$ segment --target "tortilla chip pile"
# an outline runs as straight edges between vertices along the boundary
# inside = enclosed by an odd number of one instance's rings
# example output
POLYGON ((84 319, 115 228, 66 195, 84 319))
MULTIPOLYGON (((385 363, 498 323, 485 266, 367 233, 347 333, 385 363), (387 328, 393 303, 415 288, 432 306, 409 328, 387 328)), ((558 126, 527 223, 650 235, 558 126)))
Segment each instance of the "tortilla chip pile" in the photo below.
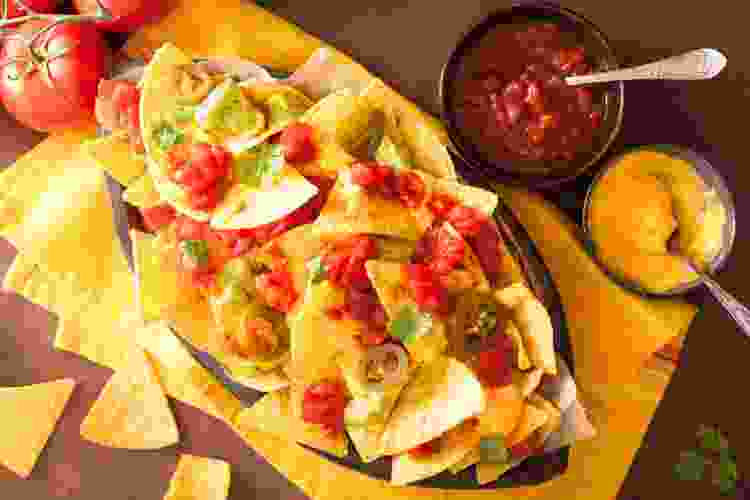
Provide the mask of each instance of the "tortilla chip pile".
MULTIPOLYGON (((490 482, 540 449, 561 424, 561 401, 543 398, 542 376, 558 377, 551 320, 545 308, 524 282, 492 219, 498 200, 494 193, 458 183, 449 154, 429 126, 407 127, 385 84, 375 79, 368 86, 336 85, 346 67, 331 63, 328 50, 318 51, 288 79, 275 79, 253 63, 231 60, 193 61, 176 47, 166 43, 157 51, 139 79, 142 154, 126 153, 127 142, 118 132, 86 145, 88 155, 126 187, 125 199, 140 209, 145 225, 131 228, 137 279, 134 324, 146 320, 137 330, 138 349, 130 349, 81 428, 85 438, 105 445, 132 448, 157 448, 174 444, 179 437, 167 403, 157 388, 233 425, 241 432, 260 430, 343 457, 348 453, 350 440, 363 462, 392 456, 392 484, 402 485, 476 464, 479 483, 490 482), (268 394, 244 410, 237 399, 207 374, 181 344, 178 336, 216 358, 234 380, 268 394), (205 181, 211 166, 225 173, 205 181), (210 204, 198 195, 211 191, 216 200, 210 204), (195 164, 204 170, 186 174, 195 164)), ((76 323, 63 321, 62 334, 76 323)))

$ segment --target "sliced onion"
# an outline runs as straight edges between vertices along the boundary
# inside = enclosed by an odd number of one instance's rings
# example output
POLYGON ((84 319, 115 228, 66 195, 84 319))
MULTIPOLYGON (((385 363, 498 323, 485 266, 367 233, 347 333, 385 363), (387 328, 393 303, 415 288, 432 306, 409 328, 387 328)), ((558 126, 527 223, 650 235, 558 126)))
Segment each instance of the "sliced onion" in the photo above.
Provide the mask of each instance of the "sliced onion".
POLYGON ((195 67, 206 71, 209 73, 221 73, 230 74, 237 77, 240 81, 255 80, 262 82, 275 82, 276 80, 265 68, 253 62, 244 59, 231 57, 216 57, 208 60, 195 63, 195 67))

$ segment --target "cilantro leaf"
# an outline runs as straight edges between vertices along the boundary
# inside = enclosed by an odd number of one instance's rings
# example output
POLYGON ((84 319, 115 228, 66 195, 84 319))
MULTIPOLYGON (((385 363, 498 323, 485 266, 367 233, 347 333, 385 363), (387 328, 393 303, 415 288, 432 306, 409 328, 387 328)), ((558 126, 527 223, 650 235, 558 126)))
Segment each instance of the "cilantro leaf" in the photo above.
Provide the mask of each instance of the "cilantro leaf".
POLYGON ((280 144, 270 144, 264 143, 254 147, 236 159, 234 163, 234 174, 240 183, 256 187, 260 187, 265 177, 270 176, 273 182, 278 181, 282 169, 284 165, 284 147, 280 144))
POLYGON ((180 247, 184 255, 189 258, 198 266, 202 266, 208 263, 209 253, 207 242, 203 240, 185 240, 180 243, 180 247))
POLYGON ((432 315, 418 311, 415 305, 408 304, 403 306, 395 318, 391 323, 389 329, 390 335, 401 339, 404 343, 408 344, 412 343, 420 337, 431 332, 433 321, 432 315))
POLYGON ((310 260, 307 264, 307 268, 310 273, 310 279, 313 284, 319 283, 327 279, 327 271, 322 259, 323 258, 319 256, 310 260))
POLYGON ((714 485, 718 486, 722 494, 726 494, 731 493, 735 489, 738 478, 738 473, 736 464, 734 460, 730 458, 723 458, 720 463, 715 465, 713 469, 712 482, 714 485))
POLYGON ((706 461, 701 455, 694 451, 682 452, 680 463, 676 464, 674 470, 679 479, 683 480, 694 481, 701 480, 704 476, 706 461))
POLYGON ((706 451, 718 453, 724 450, 728 450, 728 441, 717 428, 703 427, 699 433, 700 448, 706 451))
POLYGON ((491 434, 493 435, 483 436, 480 440, 480 461, 482 462, 500 464, 507 463, 511 457, 505 444, 505 437, 501 434, 491 434))
POLYGON ((184 135, 182 131, 174 127, 168 123, 165 123, 155 131, 155 139, 161 149, 165 151, 168 150, 177 144, 181 144, 184 140, 184 135))

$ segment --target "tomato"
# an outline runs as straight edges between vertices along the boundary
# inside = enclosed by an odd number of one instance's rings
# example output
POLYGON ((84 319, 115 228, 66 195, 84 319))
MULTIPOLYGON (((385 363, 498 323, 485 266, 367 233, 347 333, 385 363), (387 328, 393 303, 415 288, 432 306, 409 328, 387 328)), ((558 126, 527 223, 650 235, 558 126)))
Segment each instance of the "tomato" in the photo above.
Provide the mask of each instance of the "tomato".
POLYGON ((229 174, 229 162, 232 156, 221 146, 200 143, 189 146, 173 148, 166 154, 171 165, 170 177, 187 190, 189 195, 188 200, 191 208, 198 210, 210 210, 216 207, 222 194, 222 189, 219 182, 229 174))
POLYGON ((98 81, 108 72, 108 48, 100 34, 91 23, 66 23, 58 25, 42 36, 38 37, 30 47, 25 40, 49 23, 41 21, 29 21, 20 26, 17 31, 21 37, 7 37, 0 58, 0 96, 7 110, 23 125, 44 132, 60 131, 85 124, 93 118, 98 81))
POLYGON ((493 283, 497 280, 500 274, 502 264, 498 250, 501 244, 501 236, 498 228, 494 220, 487 218, 481 227, 476 237, 469 239, 480 263, 482 268, 489 281, 493 283))
POLYGON ((146 229, 151 232, 155 232, 174 221, 177 217, 175 208, 168 204, 164 204, 146 209, 142 209, 141 212, 146 229))
POLYGON ((432 455, 438 451, 440 443, 440 438, 436 438, 435 440, 429 441, 418 446, 412 449, 408 452, 410 456, 417 459, 427 457, 432 455))
POLYGON ((422 264, 408 264, 406 267, 406 276, 408 281, 408 285, 414 293, 414 299, 421 310, 432 313, 446 313, 450 306, 447 290, 439 284, 433 271, 428 265, 422 264))
POLYGON ((482 224, 486 221, 487 216, 475 208, 458 205, 449 211, 444 218, 465 238, 476 236, 480 232, 482 224))
POLYGON ((442 193, 434 193, 429 200, 427 204, 429 209, 436 217, 443 218, 457 205, 457 200, 450 195, 442 193))
MULTIPOLYGON (((97 27, 104 31, 121 32, 130 32, 135 31, 145 24, 152 22, 167 12, 170 2, 163 0, 99 0, 104 7, 111 13, 114 19, 110 21, 96 21, 97 27)), ((97 0, 72 0, 77 11, 82 14, 96 15, 98 9, 97 0)))
POLYGON ((528 442, 522 442, 516 444, 509 449, 509 452, 512 458, 518 459, 527 457, 533 453, 533 449, 528 442))
POLYGON ((375 186, 379 183, 379 178, 376 170, 371 164, 363 162, 357 162, 351 166, 350 170, 351 174, 352 182, 366 189, 375 186))
POLYGON ((512 351, 507 349, 505 345, 494 347, 480 353, 478 359, 477 372, 481 380, 489 387, 500 387, 508 385, 512 383, 512 351))
POLYGON ((425 185, 421 177, 412 172, 402 172, 398 178, 398 184, 399 196, 402 204, 409 208, 416 208, 421 204, 425 196, 425 185))
POLYGON ((279 141, 283 146, 285 150, 285 159, 291 163, 299 163, 310 162, 315 158, 316 150, 316 146, 314 140, 314 130, 310 125, 302 123, 296 123, 288 126, 282 132, 279 141))
POLYGON ((277 270, 262 274, 256 278, 256 291, 259 297, 270 307, 284 313, 288 313, 298 299, 298 295, 294 288, 293 280, 291 274, 284 270, 277 270))
POLYGON ((177 237, 180 241, 187 240, 204 240, 208 238, 208 234, 211 230, 208 222, 198 221, 182 214, 177 221, 177 237))
POLYGON ((325 380, 309 386, 304 391, 302 403, 302 417, 305 422, 318 424, 322 426, 323 430, 330 434, 338 434, 344 430, 344 412, 348 399, 346 388, 340 380, 325 380))
MULTIPOLYGON (((23 3, 33 11, 39 13, 53 13, 60 2, 57 0, 23 0, 23 3)), ((16 0, 8 0, 8 10, 6 18, 9 19, 25 15, 26 11, 16 0)))
POLYGON ((354 287, 365 289, 369 287, 370 283, 364 265, 366 261, 377 257, 379 253, 376 242, 371 238, 365 235, 354 235, 341 241, 337 242, 332 251, 323 257, 323 262, 326 268, 329 280, 338 287, 348 289, 354 287))
POLYGON ((463 261, 465 254, 465 242, 442 228, 437 233, 433 245, 430 266, 435 273, 439 275, 448 274, 454 269, 463 261))

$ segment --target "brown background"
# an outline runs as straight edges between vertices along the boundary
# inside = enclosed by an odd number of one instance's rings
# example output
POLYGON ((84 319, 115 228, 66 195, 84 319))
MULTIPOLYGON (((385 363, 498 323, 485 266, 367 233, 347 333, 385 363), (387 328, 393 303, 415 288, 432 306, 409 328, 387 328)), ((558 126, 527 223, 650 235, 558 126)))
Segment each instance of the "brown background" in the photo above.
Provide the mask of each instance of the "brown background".
MULTIPOLYGON (((624 144, 677 143, 693 147, 713 159, 734 191, 739 217, 735 251, 720 279, 729 290, 750 301, 750 285, 743 259, 750 249, 750 240, 745 237, 745 222, 750 216, 750 198, 743 195, 750 181, 745 164, 749 120, 747 34, 744 1, 720 0, 709 2, 634 0, 615 2, 582 0, 563 2, 597 23, 613 42, 623 64, 635 64, 693 48, 716 47, 729 57, 728 69, 714 82, 635 82, 626 84, 625 126, 616 150, 624 144)), ((72 375, 81 383, 29 481, 23 481, 0 467, 0 490, 8 496, 41 500, 68 493, 78 499, 160 499, 175 465, 178 451, 223 458, 233 464, 231 498, 303 498, 273 468, 255 457, 227 428, 183 405, 175 404, 181 430, 187 438, 180 447, 157 452, 131 452, 103 448, 81 441, 77 427, 110 372, 75 356, 50 350, 48 336, 54 331, 55 319, 41 309, 15 296, 0 295, 0 386, 27 384, 72 375)), ((666 494, 708 499, 720 497, 710 488, 674 480, 671 471, 680 450, 688 445, 699 423, 717 423, 726 431, 738 453, 740 471, 748 470, 750 451, 743 368, 750 359, 750 341, 740 335, 729 318, 710 299, 690 330, 682 361, 621 492, 621 498, 659 499, 666 494)), ((338 0, 294 1, 274 0, 272 10, 349 53, 404 93, 430 110, 437 111, 434 97, 439 70, 460 33, 487 13, 511 2, 471 0, 453 2, 429 0, 348 2, 338 0)), ((40 138, 15 126, 10 119, 0 113, 0 161, 4 166, 40 138)), ((551 195, 575 215, 588 178, 551 195)), ((14 252, 5 242, 0 243, 0 276, 9 265, 14 252)), ((2 425, 12 425, 12 415, 2 415, 2 425)))

